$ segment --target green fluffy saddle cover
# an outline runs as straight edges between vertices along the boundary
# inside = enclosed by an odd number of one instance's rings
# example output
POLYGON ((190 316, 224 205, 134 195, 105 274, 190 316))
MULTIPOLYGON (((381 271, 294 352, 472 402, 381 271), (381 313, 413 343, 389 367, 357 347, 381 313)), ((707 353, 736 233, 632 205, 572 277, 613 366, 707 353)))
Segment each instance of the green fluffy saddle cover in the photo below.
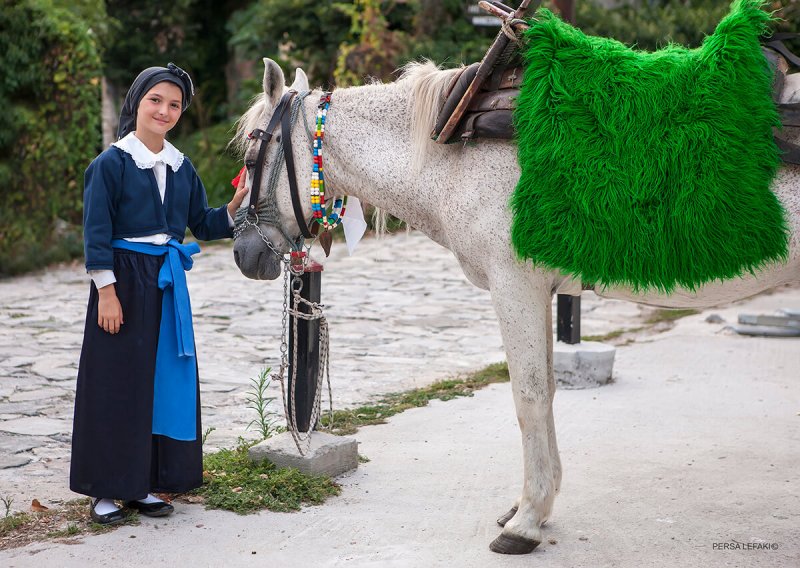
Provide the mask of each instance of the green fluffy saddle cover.
POLYGON ((773 141, 772 128, 781 124, 771 97, 772 74, 758 41, 771 17, 761 9, 762 0, 739 0, 698 50, 671 45, 653 53, 635 51, 614 40, 588 36, 541 9, 524 37, 525 76, 514 117, 521 177, 510 202, 513 210, 512 241, 519 256, 581 278, 584 282, 670 291, 677 285, 692 289, 711 280, 733 278, 787 257, 788 228, 781 204, 769 188, 779 166, 779 151, 773 141))

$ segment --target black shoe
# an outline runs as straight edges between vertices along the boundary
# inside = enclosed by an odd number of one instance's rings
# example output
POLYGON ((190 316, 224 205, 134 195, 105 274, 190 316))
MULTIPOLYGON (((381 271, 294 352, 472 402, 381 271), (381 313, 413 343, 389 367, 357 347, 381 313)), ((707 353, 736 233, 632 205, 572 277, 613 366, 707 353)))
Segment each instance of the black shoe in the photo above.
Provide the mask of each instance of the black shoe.
POLYGON ((128 518, 124 511, 120 509, 106 514, 100 514, 96 513, 95 508, 102 498, 97 498, 93 500, 90 509, 90 518, 96 523, 103 525, 112 525, 124 522, 128 518))
POLYGON ((174 511, 174 507, 171 504, 161 501, 150 503, 143 503, 139 501, 131 501, 126 502, 126 506, 139 512, 140 514, 151 517, 160 517, 169 515, 174 511))

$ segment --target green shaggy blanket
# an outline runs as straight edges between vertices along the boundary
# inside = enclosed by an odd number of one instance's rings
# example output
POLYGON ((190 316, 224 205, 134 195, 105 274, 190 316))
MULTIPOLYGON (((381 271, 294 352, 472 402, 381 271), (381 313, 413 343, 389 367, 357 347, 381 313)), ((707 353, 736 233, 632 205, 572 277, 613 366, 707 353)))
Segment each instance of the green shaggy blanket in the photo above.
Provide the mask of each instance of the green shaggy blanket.
POLYGON ((525 75, 514 118, 522 174, 511 201, 513 212, 512 240, 519 256, 579 277, 585 282, 670 291, 677 285, 691 289, 714 279, 730 279, 787 256, 788 230, 783 209, 769 188, 779 165, 779 152, 773 141, 772 127, 779 126, 779 117, 771 99, 771 72, 760 50, 759 38, 770 18, 759 0, 736 0, 729 14, 697 50, 673 45, 652 53, 635 51, 614 40, 588 36, 541 9, 525 35, 525 75))

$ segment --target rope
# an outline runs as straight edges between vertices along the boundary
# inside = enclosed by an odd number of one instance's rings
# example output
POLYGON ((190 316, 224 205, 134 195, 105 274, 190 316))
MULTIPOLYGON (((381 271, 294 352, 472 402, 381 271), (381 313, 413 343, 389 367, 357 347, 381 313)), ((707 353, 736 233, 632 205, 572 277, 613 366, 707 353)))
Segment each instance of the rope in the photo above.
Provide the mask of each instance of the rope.
MULTIPOLYGON (((281 385, 287 429, 290 433, 301 456, 305 456, 310 447, 312 433, 321 413, 321 397, 323 381, 327 381, 329 405, 328 412, 329 417, 328 430, 332 430, 333 418, 332 391, 329 370, 329 328, 327 320, 323 313, 323 305, 306 300, 300 294, 302 286, 295 288, 295 282, 301 282, 296 274, 292 283, 292 307, 288 308, 286 299, 284 303, 284 323, 287 314, 294 317, 293 334, 292 373, 291 382, 294 391, 290 405, 284 378, 287 365, 286 361, 285 338, 282 344, 282 362, 280 372, 273 376, 281 385), (298 352, 298 320, 312 321, 319 320, 320 362, 316 379, 316 385, 315 396, 309 421, 309 431, 302 434, 297 427, 296 396, 298 352), (310 313, 303 313, 299 308, 301 304, 309 307, 310 313)), ((285 294, 289 294, 286 284, 288 278, 288 274, 291 270, 287 264, 285 268, 285 294)))

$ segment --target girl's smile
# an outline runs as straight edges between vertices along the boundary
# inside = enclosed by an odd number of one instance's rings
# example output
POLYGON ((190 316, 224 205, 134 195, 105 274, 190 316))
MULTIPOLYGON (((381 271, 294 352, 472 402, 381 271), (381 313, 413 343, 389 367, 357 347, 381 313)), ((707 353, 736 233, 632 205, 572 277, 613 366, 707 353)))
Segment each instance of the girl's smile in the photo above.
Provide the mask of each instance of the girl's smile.
POLYGON ((181 115, 182 109, 182 90, 176 85, 169 82, 162 82, 157 84, 144 95, 139 104, 136 117, 136 136, 141 140, 153 151, 157 153, 163 145, 163 140, 167 132, 174 127, 181 115))

